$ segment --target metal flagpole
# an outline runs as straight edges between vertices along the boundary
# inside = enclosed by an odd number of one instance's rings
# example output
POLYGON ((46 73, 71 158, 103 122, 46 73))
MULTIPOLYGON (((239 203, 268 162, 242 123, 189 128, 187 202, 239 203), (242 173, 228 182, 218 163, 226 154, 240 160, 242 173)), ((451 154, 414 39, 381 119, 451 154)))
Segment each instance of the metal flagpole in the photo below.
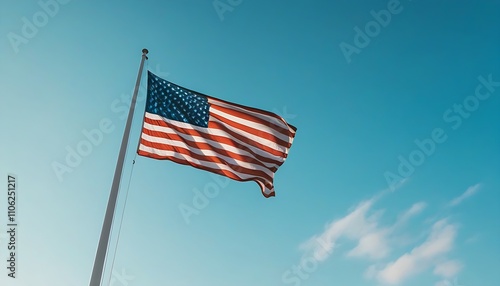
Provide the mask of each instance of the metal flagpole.
POLYGON ((92 274, 90 282, 90 286, 100 286, 103 273, 107 249, 110 236, 110 232, 115 208, 118 194, 123 167, 132 121, 142 73, 145 60, 147 59, 148 50, 143 48, 141 62, 137 78, 134 92, 129 112, 118 158, 110 194, 104 220, 99 242, 94 263, 92 274))

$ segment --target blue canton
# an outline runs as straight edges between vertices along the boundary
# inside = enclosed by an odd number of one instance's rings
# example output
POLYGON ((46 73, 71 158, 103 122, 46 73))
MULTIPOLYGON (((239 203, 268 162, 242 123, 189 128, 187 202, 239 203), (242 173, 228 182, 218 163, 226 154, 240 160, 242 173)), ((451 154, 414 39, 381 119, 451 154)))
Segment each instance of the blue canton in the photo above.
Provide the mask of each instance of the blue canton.
POLYGON ((209 108, 210 106, 206 97, 195 93, 160 78, 148 71, 148 86, 147 95, 146 112, 153 113, 169 119, 187 123, 202 127, 208 127, 209 113, 209 108))

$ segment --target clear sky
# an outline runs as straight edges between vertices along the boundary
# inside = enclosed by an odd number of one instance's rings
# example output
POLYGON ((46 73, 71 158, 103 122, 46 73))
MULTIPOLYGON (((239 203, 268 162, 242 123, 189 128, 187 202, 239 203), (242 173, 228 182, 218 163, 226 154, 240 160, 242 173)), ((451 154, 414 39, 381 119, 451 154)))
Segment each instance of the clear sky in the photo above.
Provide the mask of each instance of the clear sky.
POLYGON ((385 0, 367 1, 279 1, 248 0, 89 1, 76 0, 0 1, 0 86, 1 90, 0 207, 0 285, 36 285, 69 286, 88 285, 124 128, 126 114, 137 75, 142 47, 150 50, 146 68, 171 82, 218 98, 278 113, 299 129, 288 158, 275 175, 276 198, 265 199, 255 182, 240 183, 171 162, 138 157, 132 170, 144 107, 146 78, 143 74, 118 205, 104 285, 123 286, 156 285, 197 286, 276 286, 377 285, 494 286, 500 282, 500 24, 498 0, 468 1, 385 0), (17 175, 16 218, 16 279, 10 278, 7 224, 7 174, 17 175))

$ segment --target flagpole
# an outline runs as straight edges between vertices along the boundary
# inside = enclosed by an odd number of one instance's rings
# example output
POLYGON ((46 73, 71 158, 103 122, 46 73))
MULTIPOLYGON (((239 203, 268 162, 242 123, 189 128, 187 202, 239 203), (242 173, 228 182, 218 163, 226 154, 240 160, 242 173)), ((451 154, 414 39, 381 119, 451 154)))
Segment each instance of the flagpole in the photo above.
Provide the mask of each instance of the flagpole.
POLYGON ((118 158, 112 185, 107 207, 96 254, 91 278, 89 286, 100 286, 104 269, 106 255, 110 234, 120 183, 129 136, 137 97, 142 73, 145 60, 147 59, 148 49, 142 49, 142 57, 138 74, 135 87, 129 112, 118 158))

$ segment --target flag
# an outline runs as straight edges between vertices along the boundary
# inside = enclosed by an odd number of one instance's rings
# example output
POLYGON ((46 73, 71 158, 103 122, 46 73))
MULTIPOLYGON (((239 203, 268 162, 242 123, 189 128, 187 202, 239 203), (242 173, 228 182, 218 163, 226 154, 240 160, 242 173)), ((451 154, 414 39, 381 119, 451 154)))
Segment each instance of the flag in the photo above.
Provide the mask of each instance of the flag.
POLYGON ((143 125, 138 151, 138 155, 161 160, 169 160, 228 177, 238 181, 254 181, 259 185, 264 196, 270 197, 275 195, 273 181, 275 172, 284 162, 287 157, 297 129, 288 123, 281 117, 273 113, 225 101, 187 89, 162 79, 148 71, 147 99, 143 125))

